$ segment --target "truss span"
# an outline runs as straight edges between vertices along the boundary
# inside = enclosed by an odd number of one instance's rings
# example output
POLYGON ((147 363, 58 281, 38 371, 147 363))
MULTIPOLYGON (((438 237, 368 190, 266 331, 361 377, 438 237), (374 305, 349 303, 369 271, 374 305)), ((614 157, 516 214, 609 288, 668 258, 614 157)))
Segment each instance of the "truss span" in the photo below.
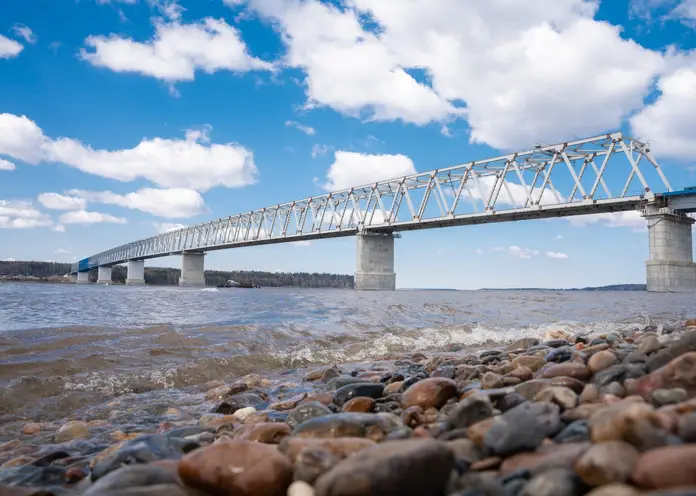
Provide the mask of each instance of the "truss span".
POLYGON ((245 246, 354 235, 363 232, 395 232, 439 227, 575 215, 636 209, 643 201, 654 199, 654 192, 672 191, 670 185, 651 153, 648 144, 616 133, 547 146, 539 145, 530 150, 365 185, 226 217, 125 244, 92 256, 80 262, 80 270, 94 267, 190 252, 199 252, 245 246))

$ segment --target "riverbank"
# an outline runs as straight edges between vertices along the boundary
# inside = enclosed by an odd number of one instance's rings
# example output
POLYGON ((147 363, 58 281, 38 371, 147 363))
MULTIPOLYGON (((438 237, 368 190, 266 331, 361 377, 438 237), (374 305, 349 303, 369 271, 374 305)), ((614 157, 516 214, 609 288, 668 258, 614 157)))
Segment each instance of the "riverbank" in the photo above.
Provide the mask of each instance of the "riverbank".
POLYGON ((63 421, 45 421, 20 416, 0 427, 0 484, 14 486, 0 489, 0 494, 34 494, 18 486, 45 489, 41 494, 130 495, 238 494, 243 495, 347 495, 410 494, 631 495, 677 487, 696 488, 696 473, 689 466, 696 449, 696 320, 681 326, 661 326, 579 335, 549 330, 542 339, 526 338, 493 348, 384 356, 374 361, 281 371, 266 375, 250 374, 229 382, 212 381, 169 400, 139 405, 138 394, 123 394, 95 408, 78 410, 63 421))

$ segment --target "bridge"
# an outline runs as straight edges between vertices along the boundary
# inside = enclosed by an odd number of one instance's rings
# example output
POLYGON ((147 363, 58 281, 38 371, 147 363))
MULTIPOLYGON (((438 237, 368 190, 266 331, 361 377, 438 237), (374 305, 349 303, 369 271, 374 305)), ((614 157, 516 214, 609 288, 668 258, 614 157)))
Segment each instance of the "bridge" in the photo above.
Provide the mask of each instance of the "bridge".
POLYGON ((394 290, 396 286, 394 267, 395 238, 403 231, 637 210, 647 219, 650 241, 650 256, 646 263, 648 290, 666 292, 696 291, 696 266, 692 259, 692 218, 687 215, 696 211, 696 190, 673 191, 659 164, 651 154, 649 145, 617 132, 575 141, 551 145, 537 145, 533 149, 382 181, 229 216, 121 245, 83 259, 72 266, 71 280, 78 283, 89 282, 88 271, 98 267, 98 283, 110 282, 112 265, 127 263, 127 284, 144 284, 144 261, 163 256, 182 255, 180 286, 204 286, 204 254, 211 251, 259 245, 348 236, 357 237, 357 266, 355 274, 355 288, 361 290, 394 290))

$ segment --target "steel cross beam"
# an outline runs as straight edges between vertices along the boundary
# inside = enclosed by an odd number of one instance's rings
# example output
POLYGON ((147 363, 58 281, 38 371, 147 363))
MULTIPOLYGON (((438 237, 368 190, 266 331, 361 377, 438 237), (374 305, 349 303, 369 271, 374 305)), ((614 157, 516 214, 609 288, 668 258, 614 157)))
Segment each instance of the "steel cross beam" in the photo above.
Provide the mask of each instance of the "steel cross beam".
POLYGON ((94 255, 83 261, 82 268, 122 263, 130 259, 140 259, 245 246, 354 235, 363 232, 392 232, 451 226, 636 209, 644 200, 653 200, 655 187, 658 192, 671 191, 671 187, 647 144, 617 133, 548 146, 538 146, 530 150, 374 183, 247 212, 180 229, 116 247, 94 255))

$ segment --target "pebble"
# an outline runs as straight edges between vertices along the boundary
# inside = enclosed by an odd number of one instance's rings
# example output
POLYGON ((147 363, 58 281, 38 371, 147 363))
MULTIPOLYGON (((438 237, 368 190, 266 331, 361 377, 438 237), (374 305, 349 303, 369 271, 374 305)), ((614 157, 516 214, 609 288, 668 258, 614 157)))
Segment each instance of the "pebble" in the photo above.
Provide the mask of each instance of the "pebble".
POLYGON ((486 419, 493 415, 493 409, 489 397, 484 395, 472 395, 459 402, 448 416, 446 421, 448 429, 452 430, 455 429, 468 427, 476 423, 486 419))
POLYGON ((673 389, 657 389, 651 392, 651 397, 652 403, 657 407, 684 402, 688 397, 687 391, 681 388, 675 388, 673 389))
POLYGON ((340 459, 327 451, 317 447, 307 447, 299 452, 295 460, 294 465, 293 479, 297 481, 303 481, 312 484, 322 475, 326 473, 339 463, 340 459))
POLYGON ((564 410, 573 408, 577 405, 578 397, 571 389, 564 387, 553 386, 542 391, 534 397, 534 401, 555 403, 564 410))
POLYGON ((330 409, 321 403, 317 402, 307 402, 299 405, 292 410, 286 419, 286 423, 292 428, 293 428, 302 423, 313 418, 320 417, 333 413, 330 409))
POLYGON ((514 368, 525 367, 529 369, 533 372, 537 371, 546 364, 546 361, 542 358, 534 356, 528 356, 524 355, 516 358, 512 361, 512 367, 514 368))
POLYGON ((451 472, 454 467, 454 455, 445 443, 432 440, 406 440, 385 442, 354 457, 347 458, 317 480, 315 487, 317 496, 378 496, 389 494, 406 496, 428 494, 441 494, 445 491, 451 472))
POLYGON ((313 418, 298 425, 293 432, 293 436, 320 438, 353 437, 367 437, 376 438, 381 440, 391 429, 388 423, 380 416, 376 414, 362 413, 344 412, 342 413, 313 418))
POLYGON ((291 432, 290 426, 284 423, 257 423, 241 425, 230 434, 233 439, 260 442, 258 443, 278 444, 286 437, 290 436, 291 432))
POLYGON ((85 438, 89 436, 89 427, 86 422, 76 421, 68 422, 61 427, 54 436, 55 442, 61 443, 77 439, 85 438))
POLYGON ((630 444, 620 441, 611 441, 594 445, 583 454, 577 461, 575 465, 575 471, 587 486, 594 487, 612 483, 623 483, 629 480, 639 457, 638 451, 630 444))
POLYGON ((375 442, 368 439, 351 437, 319 439, 291 437, 283 439, 278 447, 278 451, 286 455, 290 460, 294 462, 301 451, 307 448, 314 448, 324 450, 341 459, 346 458, 360 451, 376 446, 375 442))
POLYGON ((356 397, 366 397, 376 399, 378 399, 382 397, 384 390, 384 384, 362 383, 357 383, 355 384, 349 384, 336 390, 333 397, 333 403, 338 406, 341 407, 348 401, 356 397))
POLYGON ((268 409, 281 411, 294 409, 299 403, 307 397, 307 393, 301 393, 284 400, 271 403, 268 407, 268 409))
POLYGON ((481 379, 481 384, 483 389, 493 389, 500 388, 504 386, 504 382, 503 377, 498 374, 491 372, 486 372, 481 379))
POLYGON ((180 481, 177 472, 163 468, 151 465, 134 465, 124 467, 111 473, 100 479, 89 487, 83 494, 83 496, 100 496, 107 492, 121 492, 133 488, 166 484, 178 485, 180 481))
POLYGON ((623 401, 622 402, 603 408, 593 413, 590 418, 589 423, 591 438, 594 443, 599 443, 609 441, 619 441, 625 439, 628 424, 635 420, 651 418, 654 410, 649 404, 623 401))
POLYGON ((229 494, 237 496, 284 496, 292 481, 293 467, 289 460, 273 447, 265 444, 238 440, 214 444, 194 451, 181 458, 178 467, 178 473, 184 483, 189 487, 213 494, 229 494))
POLYGON ((588 441, 581 443, 553 444, 542 445, 536 451, 520 453, 506 458, 501 465, 500 472, 503 475, 511 474, 520 470, 528 470, 533 473, 539 473, 554 468, 559 468, 572 469, 577 459, 592 446, 588 441))
POLYGON ((539 378, 551 378, 563 376, 583 380, 589 378, 590 373, 586 365, 581 363, 569 362, 565 362, 563 363, 550 365, 548 368, 545 367, 537 373, 539 378))
POLYGON ((588 359, 587 365, 591 374, 593 375, 614 365, 618 363, 618 360, 615 354, 610 351, 600 351, 594 354, 588 359))
POLYGON ((487 451, 500 456, 508 456, 521 451, 536 449, 545 438, 556 434, 562 429, 559 407, 554 404, 542 402, 526 402, 504 413, 493 423, 485 434, 483 440, 483 444, 487 451))
POLYGON ((369 413, 374 411, 375 405, 375 399, 368 397, 361 396, 350 399, 343 406, 342 411, 347 412, 356 412, 369 413))
POLYGON ((41 427, 39 424, 35 423, 27 423, 23 428, 22 434, 27 435, 33 435, 37 434, 41 431, 41 427))
POLYGON ((535 338, 521 338, 511 343, 505 347, 505 351, 513 351, 523 349, 525 350, 531 347, 539 344, 539 340, 535 338))
POLYGON ((552 469, 535 476, 529 481, 522 491, 520 496, 574 496, 583 494, 583 490, 582 483, 578 476, 571 471, 566 469, 552 469))
POLYGON ((419 406, 424 409, 432 407, 439 409, 450 399, 457 395, 457 385, 453 380, 442 378, 429 378, 418 382, 407 389, 404 393, 402 399, 402 405, 405 409, 410 406, 419 406))
POLYGON ((313 486, 303 481, 294 481, 288 488, 287 492, 287 496, 314 496, 315 492, 313 486))
POLYGON ((633 481, 640 487, 646 489, 661 489, 685 486, 696 486, 696 471, 693 467, 693 461, 696 457, 696 445, 690 445, 665 447, 651 450, 641 455, 634 469, 632 476, 633 481))

